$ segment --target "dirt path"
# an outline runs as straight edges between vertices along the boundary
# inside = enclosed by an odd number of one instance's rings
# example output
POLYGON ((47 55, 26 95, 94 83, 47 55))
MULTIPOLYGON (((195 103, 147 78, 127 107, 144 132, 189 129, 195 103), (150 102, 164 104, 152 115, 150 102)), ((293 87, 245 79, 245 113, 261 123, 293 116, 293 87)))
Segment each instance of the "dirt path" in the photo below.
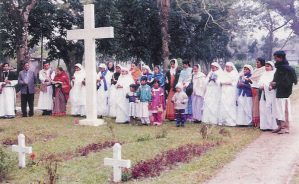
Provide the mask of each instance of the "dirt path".
POLYGON ((206 182, 208 184, 275 184, 281 184, 290 183, 294 173, 296 165, 299 163, 299 102, 297 99, 296 104, 292 103, 292 110, 293 120, 290 124, 291 127, 290 134, 279 135, 268 132, 263 133, 261 136, 250 145, 239 153, 233 161, 222 168, 216 174, 210 181, 206 182))

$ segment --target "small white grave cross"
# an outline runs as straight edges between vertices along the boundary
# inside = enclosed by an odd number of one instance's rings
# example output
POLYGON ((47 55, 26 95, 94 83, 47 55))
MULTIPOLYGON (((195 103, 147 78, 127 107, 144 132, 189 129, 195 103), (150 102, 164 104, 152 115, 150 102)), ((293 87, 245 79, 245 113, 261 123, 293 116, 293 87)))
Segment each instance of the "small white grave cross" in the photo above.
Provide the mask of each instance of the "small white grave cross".
POLYGON ((26 166, 25 157, 26 159, 25 154, 28 153, 28 154, 32 153, 32 147, 26 147, 25 144, 25 136, 23 134, 19 134, 18 139, 18 145, 12 145, 12 151, 14 152, 18 152, 19 154, 19 165, 20 167, 24 167, 26 166))
POLYGON ((113 181, 115 182, 119 182, 121 181, 122 167, 125 168, 130 168, 131 166, 131 160, 122 160, 121 157, 121 148, 122 148, 120 144, 118 143, 116 143, 113 147, 113 159, 109 158, 104 158, 104 165, 111 166, 113 166, 113 175, 114 177, 113 181))
POLYGON ((107 27, 95 28, 94 11, 94 4, 89 5, 84 5, 84 29, 72 30, 67 30, 67 40, 84 40, 84 55, 85 59, 86 81, 86 93, 88 94, 86 100, 86 115, 87 118, 83 120, 79 120, 81 125, 85 125, 98 126, 104 124, 103 120, 97 120, 97 109, 96 86, 96 65, 95 58, 96 54, 95 49, 95 39, 104 38, 114 38, 114 31, 113 27, 107 27))

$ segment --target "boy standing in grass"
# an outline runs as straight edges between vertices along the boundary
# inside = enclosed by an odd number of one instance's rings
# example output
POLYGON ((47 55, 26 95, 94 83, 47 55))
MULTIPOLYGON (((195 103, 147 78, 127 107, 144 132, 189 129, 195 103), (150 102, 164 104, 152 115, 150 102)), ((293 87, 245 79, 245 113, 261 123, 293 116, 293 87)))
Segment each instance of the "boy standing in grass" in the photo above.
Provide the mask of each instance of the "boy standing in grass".
POLYGON ((137 122, 138 112, 136 112, 140 109, 137 108, 137 97, 136 88, 137 88, 136 84, 131 84, 130 87, 130 91, 131 92, 127 93, 126 98, 130 99, 129 100, 129 111, 130 121, 130 125, 134 125, 134 122, 136 126, 138 125, 137 122))
POLYGON ((177 122, 176 127, 184 127, 184 124, 186 120, 185 110, 187 107, 188 100, 188 96, 186 94, 183 90, 183 85, 182 83, 178 83, 176 86, 176 92, 171 101, 174 105, 176 121, 177 122))
POLYGON ((141 84, 138 89, 137 91, 137 95, 140 101, 139 110, 139 115, 141 119, 142 125, 146 125, 150 124, 149 113, 149 111, 151 104, 152 101, 151 88, 148 84, 147 86, 147 78, 146 76, 142 76, 141 79, 141 84))

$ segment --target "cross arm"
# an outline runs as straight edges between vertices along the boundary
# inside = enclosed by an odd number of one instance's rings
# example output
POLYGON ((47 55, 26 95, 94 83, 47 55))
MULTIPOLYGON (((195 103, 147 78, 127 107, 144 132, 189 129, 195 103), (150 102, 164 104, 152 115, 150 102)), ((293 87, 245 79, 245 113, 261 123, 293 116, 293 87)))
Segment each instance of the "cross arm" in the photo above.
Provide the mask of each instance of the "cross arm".
POLYGON ((19 152, 30 153, 28 154, 32 153, 32 147, 20 147, 16 145, 12 145, 12 151, 15 152, 19 152))
POLYGON ((86 29, 68 30, 67 33, 67 40, 72 40, 93 39, 110 38, 114 38, 114 28, 112 27, 102 27, 100 28, 86 29))

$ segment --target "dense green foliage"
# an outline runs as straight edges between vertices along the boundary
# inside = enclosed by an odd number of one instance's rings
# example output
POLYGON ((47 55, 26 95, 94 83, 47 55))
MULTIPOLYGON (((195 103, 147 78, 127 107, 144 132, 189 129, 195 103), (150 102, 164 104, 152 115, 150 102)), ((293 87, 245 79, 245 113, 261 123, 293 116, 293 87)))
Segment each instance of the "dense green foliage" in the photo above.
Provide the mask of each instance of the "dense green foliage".
MULTIPOLYGON (((97 48, 98 58, 102 61, 109 59, 114 59, 120 61, 125 61, 133 59, 139 61, 141 60, 148 64, 161 64, 162 60, 162 45, 161 26, 159 13, 160 11, 156 0, 134 0, 130 1, 106 0, 95 0, 95 21, 96 27, 113 26, 115 31, 115 39, 109 39, 97 40, 97 48)), ((180 1, 172 1, 169 14, 169 48, 172 54, 170 58, 187 58, 196 62, 200 60, 206 62, 210 62, 214 59, 230 56, 227 46, 230 37, 230 33, 221 27, 213 23, 207 12, 203 11, 201 2, 194 3, 176 4, 180 1)), ((29 26, 28 31, 29 39, 28 46, 32 48, 40 43, 41 37, 47 40, 46 48, 48 51, 48 60, 63 59, 70 71, 74 63, 82 62, 83 56, 83 41, 74 42, 66 40, 66 31, 73 28, 83 28, 83 4, 78 0, 73 1, 69 0, 59 1, 55 1, 37 0, 36 4, 32 10, 29 17, 29 26)), ((8 20, 6 21, 1 21, 1 54, 9 58, 15 58, 16 46, 18 43, 20 34, 25 34, 18 26, 18 18, 10 16, 9 9, 9 4, 4 3, 1 7, 1 20, 8 20)), ((222 25, 228 25, 228 19, 223 17, 227 16, 229 12, 229 6, 222 7, 211 4, 206 11, 216 20, 219 19, 222 25)), ((23 3, 18 6, 25 6, 23 3)))

